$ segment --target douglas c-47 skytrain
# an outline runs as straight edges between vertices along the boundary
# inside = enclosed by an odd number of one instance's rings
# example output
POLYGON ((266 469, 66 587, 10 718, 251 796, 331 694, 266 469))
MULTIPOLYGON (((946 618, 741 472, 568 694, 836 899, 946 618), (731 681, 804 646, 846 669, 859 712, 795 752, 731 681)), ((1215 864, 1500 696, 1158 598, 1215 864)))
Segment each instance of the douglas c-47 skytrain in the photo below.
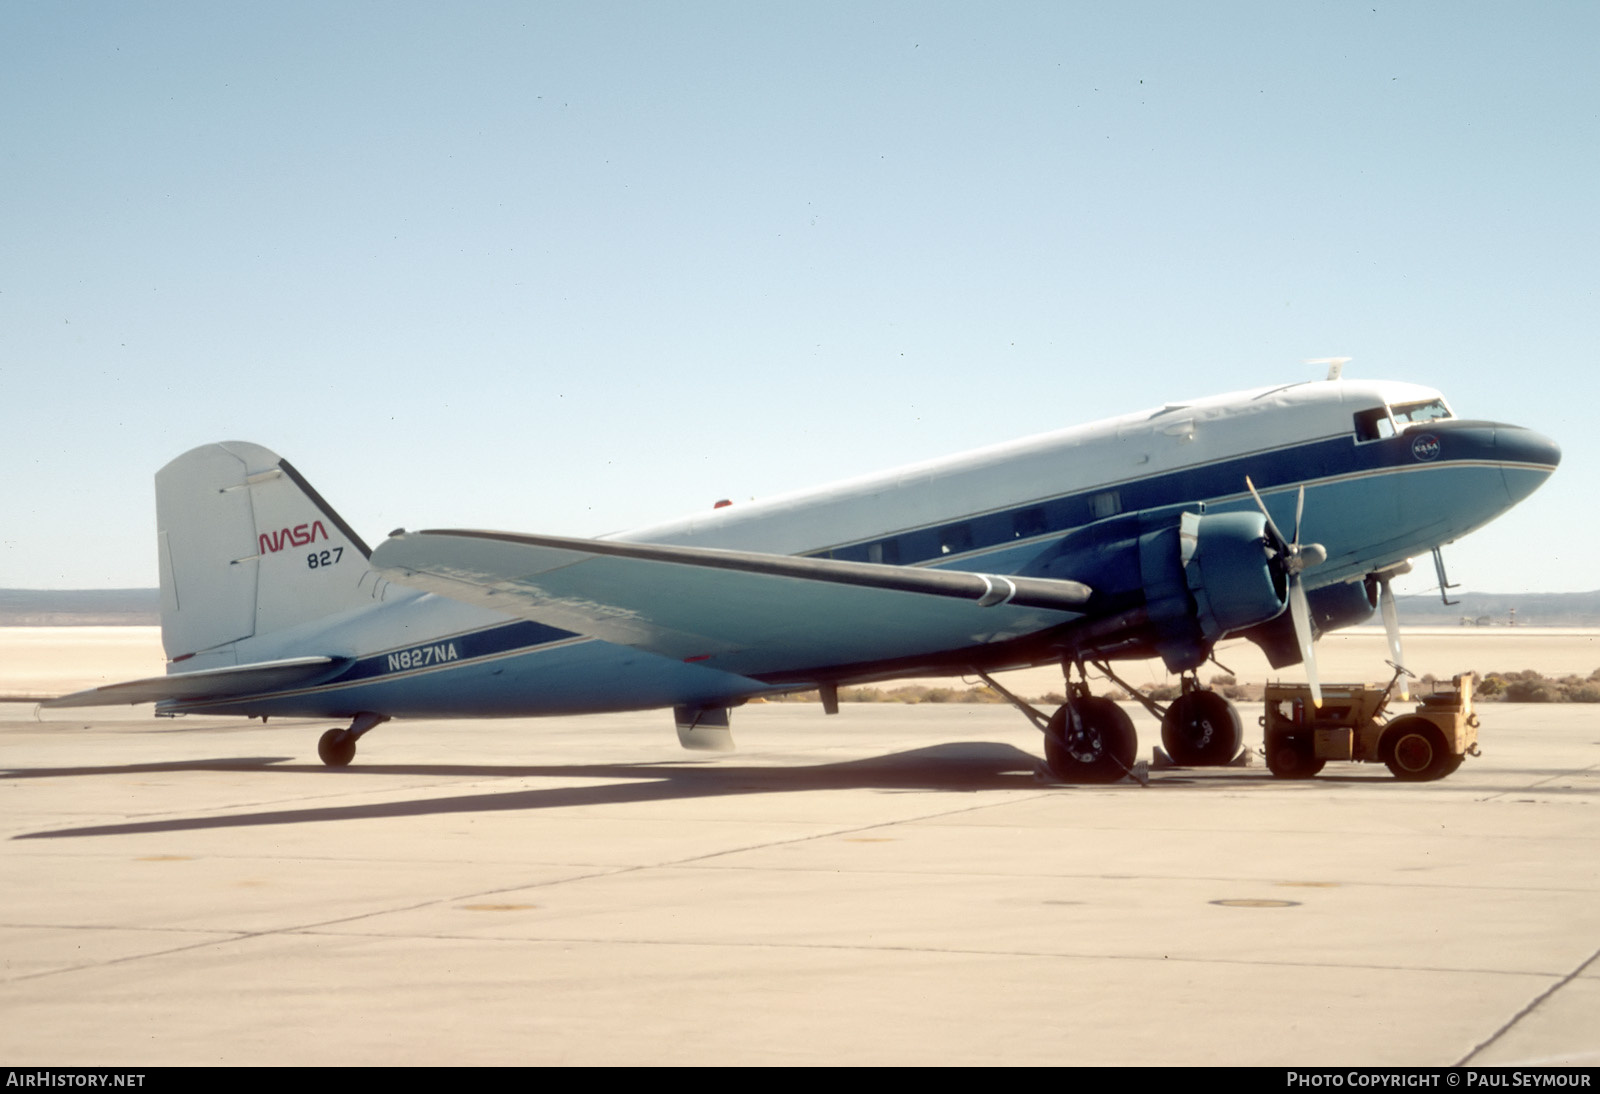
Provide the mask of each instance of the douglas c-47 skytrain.
POLYGON ((1524 427, 1457 418, 1439 391, 1404 383, 1327 379, 1188 401, 595 540, 470 530, 397 531, 372 552, 288 462, 256 444, 228 442, 194 448, 156 474, 162 626, 169 675, 62 696, 47 707, 156 701, 158 712, 339 718, 318 744, 327 765, 348 765, 363 734, 393 717, 561 715, 671 707, 686 747, 730 748, 729 709, 762 694, 816 688, 832 713, 839 685, 909 676, 979 673, 1058 662, 1066 675, 1068 702, 1048 716, 1016 701, 1044 732, 1047 765, 1064 782, 1102 782, 1122 777, 1137 752, 1132 720, 1111 701, 1091 694, 1084 667, 1158 656, 1182 681, 1181 695, 1162 711, 1164 746, 1183 765, 1228 763, 1241 745, 1238 712, 1197 677, 1219 639, 1241 634, 1261 644, 1276 667, 1302 661, 1315 691, 1314 637, 1370 618, 1380 604, 1400 661, 1389 576, 1493 519, 1535 490, 1560 462, 1557 445, 1524 427))

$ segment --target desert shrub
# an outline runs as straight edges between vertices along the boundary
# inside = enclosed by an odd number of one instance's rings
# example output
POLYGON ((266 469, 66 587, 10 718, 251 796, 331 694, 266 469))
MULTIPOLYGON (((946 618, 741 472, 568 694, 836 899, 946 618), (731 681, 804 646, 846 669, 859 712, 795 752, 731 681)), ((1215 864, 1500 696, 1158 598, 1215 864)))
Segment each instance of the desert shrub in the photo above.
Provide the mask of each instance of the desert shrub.
POLYGON ((1586 677, 1576 674, 1569 674, 1556 679, 1548 678, 1532 669, 1510 672, 1490 672, 1477 679, 1476 696, 1486 701, 1537 703, 1581 702, 1588 703, 1600 702, 1600 672, 1586 677))
POLYGON ((1541 680, 1518 679, 1507 683, 1505 691, 1505 700, 1509 702, 1534 703, 1561 702, 1563 697, 1559 689, 1541 680))

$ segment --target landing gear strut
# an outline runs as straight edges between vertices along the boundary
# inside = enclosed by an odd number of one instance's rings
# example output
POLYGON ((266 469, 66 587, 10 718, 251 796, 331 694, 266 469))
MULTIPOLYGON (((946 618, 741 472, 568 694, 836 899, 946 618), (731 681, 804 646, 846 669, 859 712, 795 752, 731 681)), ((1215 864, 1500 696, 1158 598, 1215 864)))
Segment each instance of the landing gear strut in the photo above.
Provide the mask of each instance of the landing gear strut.
POLYGON ((359 738, 383 722, 389 720, 389 716, 365 711, 356 716, 349 727, 344 729, 334 728, 325 732, 318 741, 318 754, 323 763, 330 767, 344 767, 349 765, 355 757, 359 738))

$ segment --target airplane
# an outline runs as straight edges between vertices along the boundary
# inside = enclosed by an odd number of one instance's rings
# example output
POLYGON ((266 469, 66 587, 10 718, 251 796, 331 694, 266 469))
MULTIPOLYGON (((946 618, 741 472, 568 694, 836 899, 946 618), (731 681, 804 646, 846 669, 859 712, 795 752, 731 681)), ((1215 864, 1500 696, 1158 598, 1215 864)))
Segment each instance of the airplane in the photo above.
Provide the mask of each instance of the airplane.
POLYGON ((47 699, 48 708, 155 701, 157 712, 349 719, 320 737, 318 755, 328 767, 348 766, 363 735, 390 718, 558 715, 671 708, 685 748, 730 749, 730 710, 771 693, 817 689, 826 713, 837 713, 839 686, 913 676, 978 674, 1043 730, 1046 768, 1063 783, 1113 782, 1131 771, 1138 744, 1130 717, 1108 697, 1091 694, 1087 665, 1115 681, 1109 662, 1158 657, 1181 679, 1180 695, 1159 712, 1165 749, 1182 765, 1228 764, 1242 743, 1238 710, 1198 679, 1219 640, 1240 634, 1261 645, 1274 667, 1302 663, 1316 694, 1315 637, 1369 619, 1381 604, 1397 663, 1400 639, 1388 579, 1431 551, 1449 543, 1485 524, 1533 492, 1559 465, 1559 447, 1530 428, 1457 417, 1440 391, 1407 382, 1344 380, 1335 365, 1330 377, 1181 402, 747 504, 724 504, 676 521, 594 539, 459 529, 395 531, 373 551, 287 460, 251 442, 210 443, 179 456, 156 473, 162 633, 168 674, 47 699), (993 673, 1046 663, 1063 667, 1068 701, 1048 715, 1005 691, 993 673))

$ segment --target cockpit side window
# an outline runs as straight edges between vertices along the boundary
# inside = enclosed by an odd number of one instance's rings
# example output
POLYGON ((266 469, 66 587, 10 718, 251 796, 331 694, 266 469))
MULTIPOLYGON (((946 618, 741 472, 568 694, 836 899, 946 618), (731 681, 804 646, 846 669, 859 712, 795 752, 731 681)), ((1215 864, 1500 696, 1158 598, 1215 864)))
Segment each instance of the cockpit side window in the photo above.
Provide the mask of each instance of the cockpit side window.
POLYGON ((1360 442, 1378 440, 1395 434, 1395 425, 1389 416, 1388 408, 1383 405, 1373 409, 1357 412, 1354 417, 1356 439, 1360 442))

